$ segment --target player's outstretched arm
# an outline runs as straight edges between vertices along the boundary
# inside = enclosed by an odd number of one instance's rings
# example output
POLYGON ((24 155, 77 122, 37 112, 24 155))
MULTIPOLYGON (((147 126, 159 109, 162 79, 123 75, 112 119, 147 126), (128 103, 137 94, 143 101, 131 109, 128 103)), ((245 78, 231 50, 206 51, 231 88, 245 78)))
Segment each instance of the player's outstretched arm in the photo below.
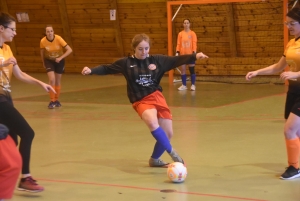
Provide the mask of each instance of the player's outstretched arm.
POLYGON ((16 78, 26 83, 40 85, 45 91, 49 92, 50 90, 54 92, 55 94, 56 92, 52 87, 52 86, 41 81, 36 79, 25 73, 21 71, 21 70, 17 64, 13 66, 13 73, 16 78))
POLYGON ((252 71, 248 73, 247 74, 245 78, 247 79, 245 80, 249 80, 254 77, 258 75, 270 75, 283 71, 287 64, 286 60, 284 56, 282 56, 278 63, 274 64, 264 68, 254 71, 252 71))

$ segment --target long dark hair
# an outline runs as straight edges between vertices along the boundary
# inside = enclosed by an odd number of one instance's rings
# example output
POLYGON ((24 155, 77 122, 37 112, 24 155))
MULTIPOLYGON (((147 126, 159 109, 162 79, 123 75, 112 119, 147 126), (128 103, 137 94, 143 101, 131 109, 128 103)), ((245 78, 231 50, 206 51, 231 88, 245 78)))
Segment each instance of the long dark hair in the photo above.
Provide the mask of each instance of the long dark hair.
POLYGON ((297 6, 293 8, 285 15, 287 16, 299 22, 300 22, 300 7, 297 6))
POLYGON ((14 17, 7 13, 1 12, 0 13, 0 25, 4 26, 8 26, 11 22, 16 22, 16 19, 14 17))

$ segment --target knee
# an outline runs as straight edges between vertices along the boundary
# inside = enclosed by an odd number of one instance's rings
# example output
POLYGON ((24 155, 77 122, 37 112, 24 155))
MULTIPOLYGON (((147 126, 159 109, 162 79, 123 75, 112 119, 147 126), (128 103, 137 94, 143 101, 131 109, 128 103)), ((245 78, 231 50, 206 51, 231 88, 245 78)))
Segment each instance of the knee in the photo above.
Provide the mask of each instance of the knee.
POLYGON ((154 131, 155 130, 159 127, 158 122, 153 121, 150 121, 146 122, 147 125, 150 130, 150 131, 154 131))
POLYGON ((170 141, 173 136, 173 131, 165 131, 167 136, 170 141))
POLYGON ((27 132, 24 132, 24 134, 20 135, 20 137, 22 140, 31 141, 33 140, 35 135, 34 131, 30 128, 27 132))
POLYGON ((292 128, 286 125, 284 128, 284 131, 285 139, 295 139, 293 138, 297 137, 295 132, 294 132, 292 128))
POLYGON ((54 86, 55 84, 55 79, 49 79, 49 85, 54 86))
POLYGON ((194 74, 195 74, 194 66, 190 67, 189 66, 189 70, 191 75, 194 74))

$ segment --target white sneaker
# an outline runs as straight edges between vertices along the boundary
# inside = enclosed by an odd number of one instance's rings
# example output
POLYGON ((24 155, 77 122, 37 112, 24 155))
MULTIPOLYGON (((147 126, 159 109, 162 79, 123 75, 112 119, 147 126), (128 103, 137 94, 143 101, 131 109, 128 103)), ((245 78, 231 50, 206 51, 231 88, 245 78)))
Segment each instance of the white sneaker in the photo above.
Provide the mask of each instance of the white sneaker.
POLYGON ((187 90, 187 87, 183 85, 178 88, 179 91, 186 90, 187 90))
POLYGON ((195 85, 191 85, 191 89, 190 87, 191 91, 195 91, 196 88, 195 85))

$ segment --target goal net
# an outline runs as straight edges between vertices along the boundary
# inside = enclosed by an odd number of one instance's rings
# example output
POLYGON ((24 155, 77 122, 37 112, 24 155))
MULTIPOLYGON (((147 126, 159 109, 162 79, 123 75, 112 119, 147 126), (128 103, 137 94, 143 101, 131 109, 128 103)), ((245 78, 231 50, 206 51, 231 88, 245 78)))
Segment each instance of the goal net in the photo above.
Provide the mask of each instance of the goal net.
MULTIPOLYGON (((171 33, 172 53, 175 54, 178 33, 183 30, 183 19, 189 19, 191 23, 191 29, 196 33, 198 41, 197 44, 197 52, 200 51, 209 56, 209 59, 203 60, 197 60, 195 70, 197 77, 197 81, 207 81, 237 83, 249 83, 244 79, 247 72, 262 68, 278 62, 283 53, 284 49, 283 1, 281 0, 273 0, 271 1, 257 1, 249 2, 217 3, 186 4, 178 5, 171 5, 171 12, 173 17, 171 33)), ((267 83, 284 84, 277 74, 272 76, 258 76, 250 82, 253 83, 267 83)), ((180 72, 175 70, 174 72, 174 79, 180 79, 180 72)), ((289 3, 290 6, 296 2, 294 1, 289 3)))

